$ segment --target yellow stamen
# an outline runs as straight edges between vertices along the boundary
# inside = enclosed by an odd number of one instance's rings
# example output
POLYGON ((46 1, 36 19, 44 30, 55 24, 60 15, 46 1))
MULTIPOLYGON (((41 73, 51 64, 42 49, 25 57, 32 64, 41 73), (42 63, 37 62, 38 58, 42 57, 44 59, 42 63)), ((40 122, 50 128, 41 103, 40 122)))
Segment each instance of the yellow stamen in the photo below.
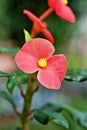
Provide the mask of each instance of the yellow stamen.
POLYGON ((66 6, 68 4, 68 0, 62 0, 62 1, 66 6))
POLYGON ((38 60, 38 66, 42 68, 45 68, 47 66, 47 62, 46 59, 42 58, 38 60))

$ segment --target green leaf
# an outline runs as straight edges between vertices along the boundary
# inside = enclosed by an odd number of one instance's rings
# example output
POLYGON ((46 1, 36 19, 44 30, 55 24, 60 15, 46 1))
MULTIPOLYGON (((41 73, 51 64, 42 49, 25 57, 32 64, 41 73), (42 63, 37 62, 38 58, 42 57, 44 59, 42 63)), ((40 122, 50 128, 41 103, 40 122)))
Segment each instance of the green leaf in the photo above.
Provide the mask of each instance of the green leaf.
POLYGON ((68 112, 73 120, 77 122, 77 124, 78 124, 83 127, 86 128, 87 128, 87 112, 84 112, 69 106, 68 105, 58 104, 48 103, 50 104, 46 104, 44 107, 40 108, 42 109, 34 110, 34 114, 36 114, 37 111, 37 117, 35 117, 36 120, 43 124, 46 124, 50 121, 54 122, 56 124, 64 127, 68 129, 69 127, 68 123, 66 119, 62 114, 62 111, 68 112), (40 118, 40 114, 44 116, 42 116, 40 118), (42 123, 45 122, 47 123, 42 123))
POLYGON ((62 114, 60 113, 54 112, 56 113, 51 113, 50 115, 52 123, 53 122, 57 125, 64 127, 67 129, 69 129, 69 125, 68 122, 62 114))
POLYGON ((34 113, 34 116, 37 121, 45 125, 46 124, 49 122, 49 116, 44 113, 44 112, 40 110, 36 110, 34 113))
POLYGON ((86 128, 87 128, 87 112, 79 112, 78 115, 74 115, 74 119, 78 122, 78 124, 86 128))
POLYGON ((6 87, 7 87, 8 91, 12 94, 15 87, 15 86, 19 85, 18 86, 21 84, 23 84, 27 82, 29 78, 29 74, 27 74, 21 71, 19 71, 15 73, 10 75, 10 77, 8 79, 6 87))
POLYGON ((16 55, 16 54, 19 50, 21 48, 15 47, 17 48, 12 48, 5 46, 0 46, 0 53, 8 52, 12 54, 12 55, 16 55))
POLYGON ((87 69, 69 69, 67 72, 66 77, 65 75, 65 80, 70 81, 75 81, 79 82, 86 81, 87 79, 87 69))
POLYGON ((0 77, 9 77, 10 75, 11 74, 0 71, 0 77))
POLYGON ((11 104, 14 109, 16 108, 16 105, 15 104, 8 94, 4 91, 0 91, 0 97, 1 97, 6 100, 11 104))
POLYGON ((25 29, 24 29, 25 41, 26 42, 30 41, 32 38, 28 31, 25 29))
POLYGON ((60 113, 52 111, 51 110, 46 108, 46 110, 44 106, 44 108, 34 111, 34 116, 36 120, 43 124, 46 124, 50 121, 54 123, 59 126, 61 126, 68 129, 69 127, 68 123, 64 116, 60 113))
POLYGON ((65 105, 60 104, 62 105, 60 105, 52 104, 50 105, 54 105, 53 106, 56 110, 56 111, 60 112, 58 111, 59 109, 67 111, 70 115, 73 120, 75 121, 81 126, 85 128, 87 128, 87 112, 83 112, 79 110, 72 107, 65 105), (57 110, 57 108, 58 108, 58 109, 57 110))
POLYGON ((81 126, 85 128, 87 128, 87 112, 83 112, 71 107, 66 106, 65 108, 70 114, 73 120, 75 121, 81 126))

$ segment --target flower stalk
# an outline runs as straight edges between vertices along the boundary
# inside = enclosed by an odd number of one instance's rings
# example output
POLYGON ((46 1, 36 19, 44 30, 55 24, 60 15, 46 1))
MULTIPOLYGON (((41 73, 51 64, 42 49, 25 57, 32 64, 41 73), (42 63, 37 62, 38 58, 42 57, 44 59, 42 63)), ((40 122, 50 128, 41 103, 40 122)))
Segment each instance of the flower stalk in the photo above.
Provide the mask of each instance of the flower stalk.
POLYGON ((24 100, 23 110, 20 118, 21 120, 22 130, 29 130, 29 117, 27 116, 29 116, 28 112, 29 114, 31 106, 32 98, 32 97, 34 93, 33 89, 36 82, 35 83, 36 79, 35 74, 31 74, 33 75, 30 75, 27 88, 24 100))
POLYGON ((38 18, 42 21, 50 15, 54 10, 55 9, 50 8, 48 9, 38 18))

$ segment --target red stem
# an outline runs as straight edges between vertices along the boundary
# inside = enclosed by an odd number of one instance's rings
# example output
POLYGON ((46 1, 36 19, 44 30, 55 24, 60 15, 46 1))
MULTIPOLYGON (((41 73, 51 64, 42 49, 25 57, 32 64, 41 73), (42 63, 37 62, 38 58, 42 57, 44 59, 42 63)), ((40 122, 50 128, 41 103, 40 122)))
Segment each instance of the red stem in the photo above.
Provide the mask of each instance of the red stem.
MULTIPOLYGON (((50 8, 46 10, 39 18, 40 21, 42 21, 51 14, 54 10, 55 9, 50 8)), ((35 24, 34 22, 31 32, 31 37, 34 38, 40 31, 39 30, 35 30, 35 24)))
POLYGON ((51 14, 54 10, 51 8, 50 8, 46 10, 46 11, 38 18, 42 21, 51 14))

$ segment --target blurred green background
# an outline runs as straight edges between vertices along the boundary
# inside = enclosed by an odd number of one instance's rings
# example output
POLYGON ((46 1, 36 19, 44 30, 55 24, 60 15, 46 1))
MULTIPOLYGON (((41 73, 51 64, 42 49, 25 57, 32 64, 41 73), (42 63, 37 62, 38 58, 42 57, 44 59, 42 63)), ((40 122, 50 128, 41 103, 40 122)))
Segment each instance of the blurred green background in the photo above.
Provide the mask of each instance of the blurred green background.
MULTIPOLYGON (((56 53, 63 53, 66 55, 68 62, 68 67, 71 68, 86 68, 87 66, 87 60, 86 62, 87 54, 87 0, 69 0, 69 5, 72 9, 76 16, 76 23, 70 23, 56 16, 55 13, 51 14, 46 20, 47 24, 48 24, 48 28, 54 36, 55 42, 54 46, 56 47, 56 53)), ((21 0, 12 0, 6 1, 8 0, 4 0, 0 1, 0 42, 4 41, 6 42, 10 40, 14 41, 15 45, 21 47, 24 43, 24 35, 23 30, 24 28, 28 30, 30 32, 32 26, 32 22, 22 13, 24 9, 28 9, 34 13, 38 16, 39 16, 48 8, 47 1, 47 0, 21 0)), ((66 82, 64 81, 62 86, 64 87, 58 92, 63 94, 58 95, 60 102, 64 102, 64 103, 68 101, 72 106, 74 106, 79 109, 83 110, 87 110, 87 82, 82 83, 70 82, 72 83, 66 82), (62 99, 63 95, 64 97, 63 101, 62 99)), ((8 117, 7 115, 6 121, 4 117, 2 121, 3 113, 0 117, 0 130, 15 130, 15 126, 17 125, 18 121, 14 121, 14 116, 8 117), (7 121, 6 126, 3 124, 4 120, 6 123, 7 121)), ((34 130, 51 130, 55 129, 64 130, 64 129, 55 125, 50 123, 46 126, 34 124, 32 122, 31 129, 34 130)), ((87 130, 83 128, 82 128, 72 121, 68 115, 67 116, 68 120, 69 118, 70 126, 70 130, 87 130)), ((38 35, 44 38, 43 34, 38 35)))

